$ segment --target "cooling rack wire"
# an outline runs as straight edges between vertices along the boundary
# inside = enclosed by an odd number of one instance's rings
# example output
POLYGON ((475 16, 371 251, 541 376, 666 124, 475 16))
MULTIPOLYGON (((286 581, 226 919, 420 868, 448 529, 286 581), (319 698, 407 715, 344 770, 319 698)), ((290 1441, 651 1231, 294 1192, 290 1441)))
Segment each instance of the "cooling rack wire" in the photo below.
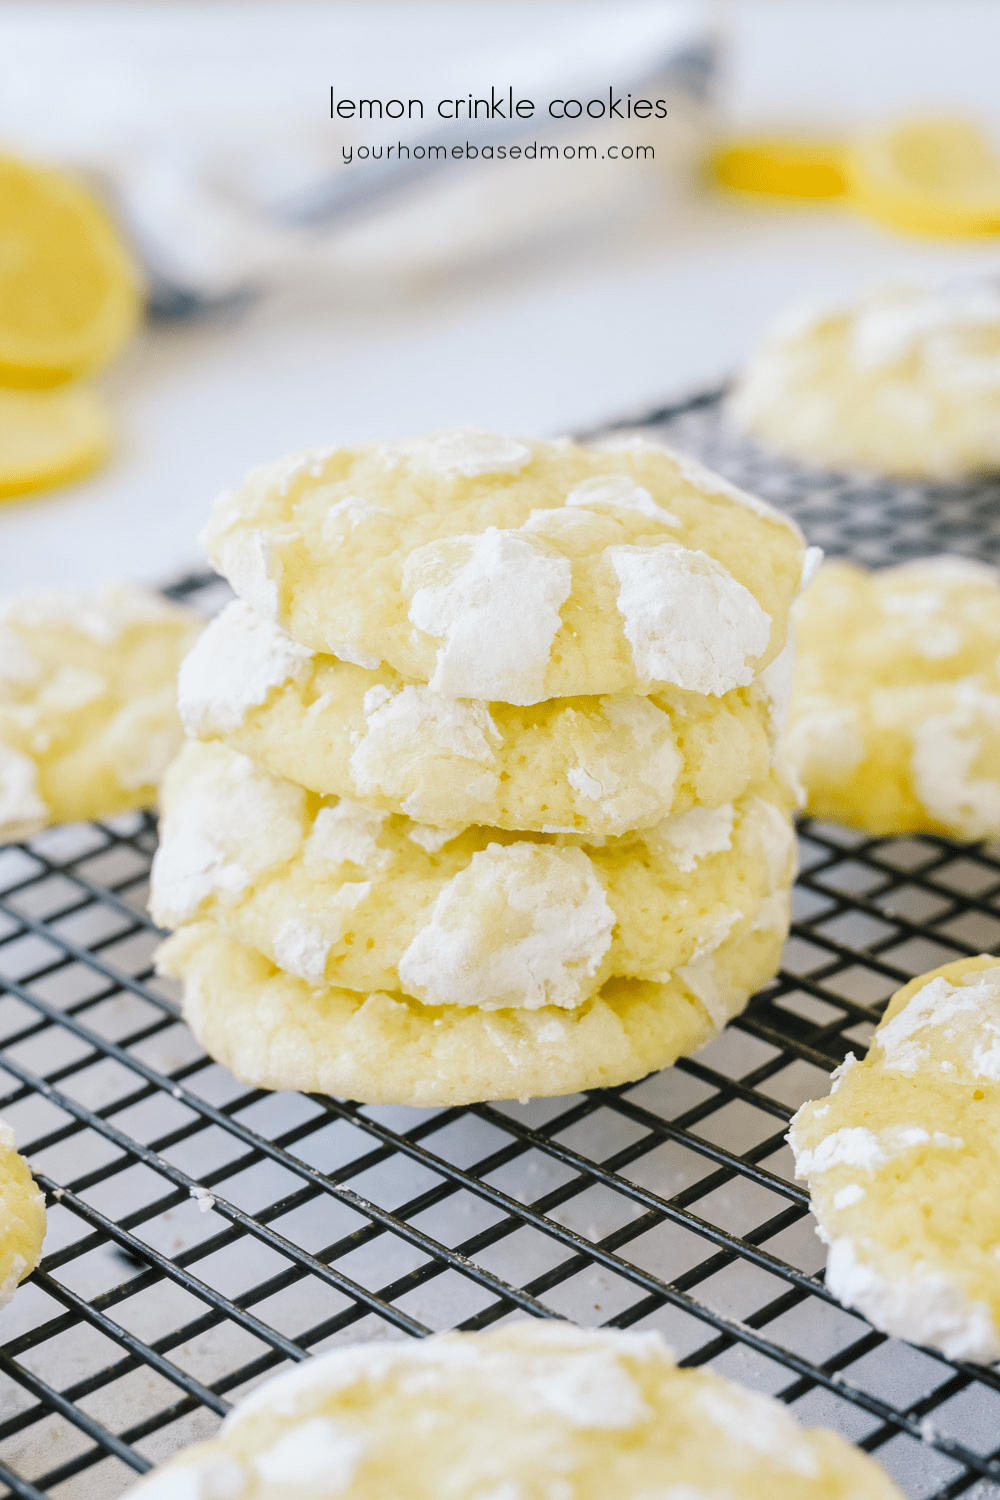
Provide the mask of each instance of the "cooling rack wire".
MULTIPOLYGON (((103 823, 60 827, 0 852, 0 1104, 48 1197, 49 1230, 43 1262, 5 1311, 0 1326, 0 1495, 105 1500, 182 1443, 210 1434, 235 1398, 267 1374, 344 1340, 404 1338, 446 1328, 480 1329, 512 1316, 568 1317, 584 1324, 662 1329, 686 1365, 706 1365, 784 1400, 804 1422, 829 1424, 877 1456, 910 1497, 1000 1496, 1000 1373, 887 1339, 829 1297, 804 1189, 793 1181, 784 1131, 799 1102, 826 1090, 826 1075, 849 1051, 863 1048, 890 993, 909 977, 952 958, 995 948, 1000 934, 1000 853, 931 837, 873 839, 830 825, 804 821, 794 923, 780 975, 724 1034, 695 1057, 634 1085, 562 1098, 424 1111, 246 1089, 202 1053, 180 1020, 174 990, 151 974, 157 934, 144 910, 155 820, 132 814, 103 823)), ((882 485, 817 474, 768 460, 727 431, 715 391, 626 424, 657 432, 795 514, 813 543, 874 565, 945 549, 1000 563, 1000 485, 882 485)), ((168 592, 212 610, 224 587, 207 575, 183 579, 168 592)))

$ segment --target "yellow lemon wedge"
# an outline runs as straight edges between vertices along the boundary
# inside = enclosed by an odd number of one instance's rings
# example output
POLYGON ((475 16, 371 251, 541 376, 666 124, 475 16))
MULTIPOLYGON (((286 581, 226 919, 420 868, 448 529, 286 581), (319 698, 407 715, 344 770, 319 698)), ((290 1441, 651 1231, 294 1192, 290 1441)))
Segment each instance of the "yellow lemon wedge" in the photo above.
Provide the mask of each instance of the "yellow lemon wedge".
POLYGON ((847 153, 846 166, 851 196, 856 206, 891 227, 920 234, 972 237, 1000 234, 1000 160, 988 138, 976 123, 964 118, 930 117, 911 121, 857 139, 847 153))
POLYGON ((66 175, 0 156, 0 386, 44 388, 58 384, 100 368, 110 360, 134 329, 140 310, 138 275, 106 213, 87 191, 66 175))
POLYGON ((719 143, 710 155, 708 165, 710 175, 719 185, 742 192, 789 197, 826 199, 841 197, 847 191, 843 166, 844 150, 841 143, 817 139, 754 137, 719 143))
POLYGON ((93 390, 83 385, 52 391, 32 391, 0 389, 0 500, 67 482, 93 469, 106 457, 110 444, 110 428, 103 402, 93 390))

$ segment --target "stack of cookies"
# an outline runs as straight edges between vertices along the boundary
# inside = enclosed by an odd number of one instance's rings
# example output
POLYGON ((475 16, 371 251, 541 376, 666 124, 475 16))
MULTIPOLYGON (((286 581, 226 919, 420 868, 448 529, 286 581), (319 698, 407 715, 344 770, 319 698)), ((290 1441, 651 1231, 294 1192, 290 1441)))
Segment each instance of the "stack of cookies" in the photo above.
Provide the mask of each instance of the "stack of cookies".
POLYGON ((252 472, 242 489, 219 498, 202 542, 238 596, 200 639, 180 670, 180 710, 191 738, 166 778, 152 905, 157 921, 177 929, 161 951, 161 970, 183 980, 185 1015, 207 1049, 248 1083, 424 1106, 559 1093, 635 1079, 702 1045, 774 973, 785 934, 794 861, 789 789, 776 760, 790 666, 785 640, 789 608, 802 580, 805 545, 781 514, 663 447, 627 437, 598 449, 463 429, 356 450, 316 450, 252 472))

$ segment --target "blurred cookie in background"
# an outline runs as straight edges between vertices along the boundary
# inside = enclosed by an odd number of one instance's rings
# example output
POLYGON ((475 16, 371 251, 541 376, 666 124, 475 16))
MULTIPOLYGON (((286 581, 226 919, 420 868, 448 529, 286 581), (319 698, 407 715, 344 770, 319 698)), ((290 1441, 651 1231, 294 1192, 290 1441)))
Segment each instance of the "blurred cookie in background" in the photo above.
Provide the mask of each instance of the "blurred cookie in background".
POLYGON ((0 603, 0 840, 26 839, 49 823, 99 818, 154 804, 160 779, 184 737, 175 702, 178 663, 197 637, 203 622, 197 614, 137 585, 117 584, 92 595, 50 592, 20 595, 0 603))
POLYGON ((785 749, 785 767, 803 784, 807 812, 880 835, 926 831, 966 841, 1000 836, 1000 573, 973 559, 941 555, 873 572, 843 561, 826 563, 792 610, 799 641, 785 749))
POLYGON ((891 476, 950 480, 1000 470, 1000 279, 970 278, 935 287, 900 285, 877 290, 849 305, 792 311, 774 327, 746 368, 730 400, 729 413, 738 426, 777 454, 823 468, 891 476))

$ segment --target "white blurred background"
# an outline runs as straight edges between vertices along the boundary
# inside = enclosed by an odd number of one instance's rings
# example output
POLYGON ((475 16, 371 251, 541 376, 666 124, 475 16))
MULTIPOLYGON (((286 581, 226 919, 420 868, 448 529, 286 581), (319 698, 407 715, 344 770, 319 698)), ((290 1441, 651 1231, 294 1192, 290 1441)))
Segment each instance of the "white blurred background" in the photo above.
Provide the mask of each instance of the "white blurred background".
POLYGON ((213 495, 258 461, 299 446, 359 440, 467 421, 538 434, 585 429, 725 378, 738 368, 771 318, 796 298, 838 296, 887 277, 1000 266, 1000 244, 909 239, 829 204, 728 199, 699 179, 698 160, 712 134, 769 127, 842 133, 904 113, 938 108, 974 114, 1000 130, 1000 7, 991 0, 765 0, 562 3, 278 3, 71 3, 0 3, 0 149, 95 172, 144 223, 173 270, 219 286, 252 280, 264 293, 244 307, 146 327, 103 380, 119 434, 113 462, 86 482, 0 507, 0 589, 47 585, 81 587, 123 575, 164 582, 198 561, 194 537, 213 495), (339 96, 464 93, 498 81, 546 99, 579 80, 621 85, 660 56, 710 32, 721 46, 714 103, 706 115, 679 107, 664 128, 621 127, 619 142, 656 140, 657 164, 590 168, 560 162, 557 176, 531 178, 525 162, 487 179, 475 166, 457 166, 365 222, 315 240, 271 234, 259 207, 323 179, 353 135, 328 117, 331 83, 339 96))

